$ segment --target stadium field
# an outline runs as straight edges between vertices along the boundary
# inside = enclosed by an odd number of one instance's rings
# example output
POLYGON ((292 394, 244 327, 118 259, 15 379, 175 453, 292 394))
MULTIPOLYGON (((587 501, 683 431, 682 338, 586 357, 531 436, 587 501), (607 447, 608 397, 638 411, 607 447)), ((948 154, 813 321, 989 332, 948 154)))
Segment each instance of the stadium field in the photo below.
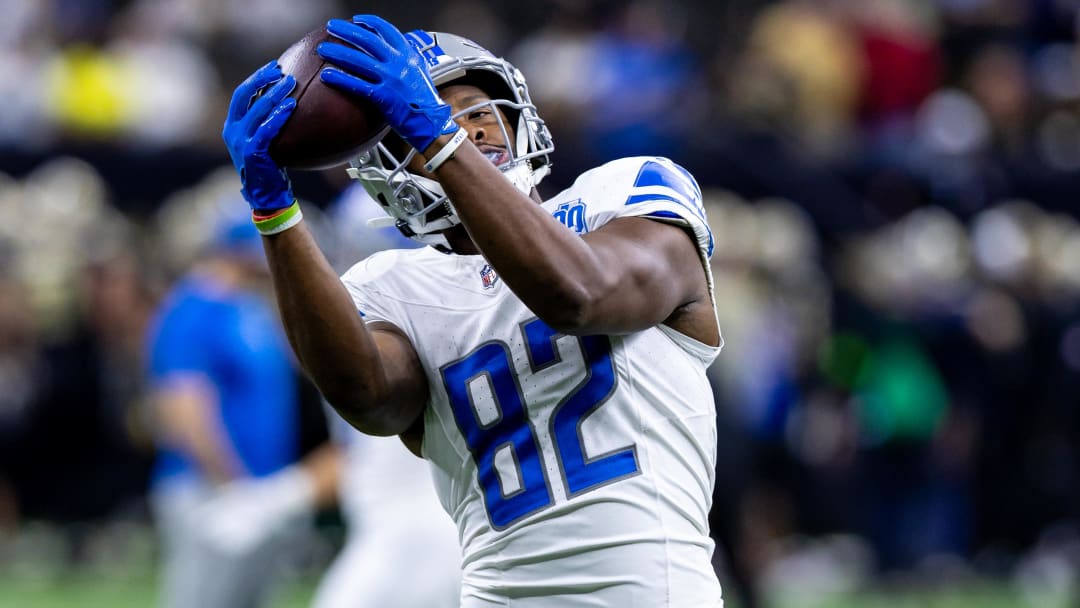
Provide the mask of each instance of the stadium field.
MULTIPOLYGON (((0 608, 149 608, 155 605, 155 581, 150 577, 129 578, 109 580, 84 574, 74 574, 59 579, 45 580, 0 573, 0 608)), ((977 587, 936 591, 881 591, 809 600, 793 598, 774 602, 767 608, 1046 608, 1067 607, 1067 603, 1049 598, 1023 597, 1006 585, 983 584, 977 587)), ((288 583, 273 603, 273 608, 300 608, 308 605, 314 588, 314 581, 301 580, 288 583)), ((725 608, 739 608, 729 602, 725 608)))
MULTIPOLYGON (((84 574, 72 574, 59 579, 38 579, 0 573, 0 608, 151 608, 156 605, 157 590, 155 579, 148 577, 110 579, 84 574)), ((314 582, 298 581, 286 585, 274 600, 273 608, 300 608, 308 606, 314 589, 314 582)))

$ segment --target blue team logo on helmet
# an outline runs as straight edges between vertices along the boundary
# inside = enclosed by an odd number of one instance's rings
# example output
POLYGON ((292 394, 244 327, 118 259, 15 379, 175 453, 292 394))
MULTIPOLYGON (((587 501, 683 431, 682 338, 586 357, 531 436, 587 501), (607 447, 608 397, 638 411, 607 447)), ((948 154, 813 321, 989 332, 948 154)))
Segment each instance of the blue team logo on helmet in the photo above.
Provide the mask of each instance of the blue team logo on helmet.
POLYGON ((446 54, 429 33, 423 30, 415 30, 405 34, 406 40, 424 59, 431 68, 439 65, 441 56, 445 58, 446 54))

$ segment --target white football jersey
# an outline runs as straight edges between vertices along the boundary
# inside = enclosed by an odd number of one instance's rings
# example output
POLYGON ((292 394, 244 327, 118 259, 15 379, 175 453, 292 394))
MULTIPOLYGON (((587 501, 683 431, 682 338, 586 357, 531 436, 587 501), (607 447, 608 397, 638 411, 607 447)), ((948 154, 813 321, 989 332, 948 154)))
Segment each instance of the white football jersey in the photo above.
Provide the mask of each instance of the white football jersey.
MULTIPOLYGON (((411 339, 427 374, 431 399, 425 414, 424 456, 432 461, 439 498, 457 524, 463 552, 462 606, 563 607, 594 606, 700 608, 721 606, 720 587, 711 565, 712 547, 707 521, 714 479, 716 437, 714 400, 705 370, 720 351, 662 325, 626 335, 569 336, 555 332, 529 310, 480 255, 454 255, 427 248, 381 252, 355 266, 342 277, 364 319, 394 323, 411 339)), ((561 223, 583 235, 618 217, 643 216, 688 227, 694 234, 711 287, 708 259, 712 245, 697 184, 684 169, 664 158, 640 157, 614 161, 583 174, 572 186, 542 205, 561 223)))

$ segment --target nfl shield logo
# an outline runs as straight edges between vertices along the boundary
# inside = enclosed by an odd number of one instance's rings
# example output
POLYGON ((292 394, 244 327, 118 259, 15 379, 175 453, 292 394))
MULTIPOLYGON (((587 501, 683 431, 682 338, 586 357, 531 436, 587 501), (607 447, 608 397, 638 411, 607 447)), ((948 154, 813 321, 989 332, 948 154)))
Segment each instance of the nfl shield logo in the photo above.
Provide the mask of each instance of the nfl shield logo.
POLYGON ((480 274, 484 289, 490 289, 494 287, 498 280, 498 277, 493 268, 489 264, 485 264, 480 271, 480 274))

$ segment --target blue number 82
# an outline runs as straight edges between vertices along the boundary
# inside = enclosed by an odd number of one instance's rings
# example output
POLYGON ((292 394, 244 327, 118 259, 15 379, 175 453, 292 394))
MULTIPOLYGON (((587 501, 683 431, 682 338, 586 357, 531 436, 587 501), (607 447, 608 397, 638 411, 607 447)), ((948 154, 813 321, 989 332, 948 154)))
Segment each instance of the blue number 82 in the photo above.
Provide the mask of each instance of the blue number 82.
MULTIPOLYGON (((497 529, 502 529, 553 504, 551 483, 546 474, 539 443, 528 413, 508 345, 501 342, 487 342, 466 356, 440 369, 456 422, 463 435, 477 466, 478 477, 491 523, 497 529), (519 476, 519 487, 505 495, 495 465, 496 452, 505 447, 510 448, 519 476), (481 379, 488 383, 497 413, 492 421, 482 423, 469 387, 481 379)), ((598 335, 577 338, 586 365, 585 378, 557 404, 550 418, 550 428, 566 495, 572 497, 639 472, 636 449, 632 446, 591 459, 586 457, 580 430, 583 421, 605 403, 614 392, 617 381, 611 355, 611 343, 607 336, 598 335)), ((531 370, 534 374, 561 361, 555 342, 560 334, 537 318, 522 326, 531 370)))

